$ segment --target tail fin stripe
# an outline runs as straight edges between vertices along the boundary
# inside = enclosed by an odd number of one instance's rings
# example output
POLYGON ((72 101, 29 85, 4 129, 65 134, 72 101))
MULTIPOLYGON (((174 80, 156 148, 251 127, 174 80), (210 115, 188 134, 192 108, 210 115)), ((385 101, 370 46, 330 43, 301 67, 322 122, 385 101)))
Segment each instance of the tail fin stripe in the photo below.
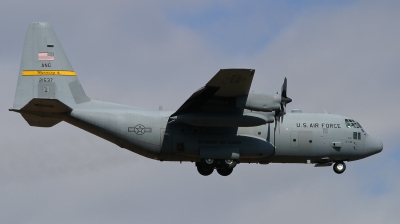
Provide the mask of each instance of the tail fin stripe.
POLYGON ((22 72, 22 76, 76 76, 76 75, 75 71, 61 70, 25 70, 23 71, 22 72))

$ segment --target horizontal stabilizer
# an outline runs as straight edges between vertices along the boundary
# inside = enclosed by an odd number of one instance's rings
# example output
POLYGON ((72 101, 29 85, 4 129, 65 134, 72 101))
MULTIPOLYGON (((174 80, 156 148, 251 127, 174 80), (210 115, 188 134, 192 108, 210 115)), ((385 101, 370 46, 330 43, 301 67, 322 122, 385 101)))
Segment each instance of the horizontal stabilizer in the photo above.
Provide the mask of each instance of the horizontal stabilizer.
MULTIPOLYGON (((61 113, 70 112, 72 109, 56 99, 40 99, 37 98, 33 99, 20 110, 18 111, 25 112, 35 112, 54 113, 61 113)), ((11 111, 15 111, 17 110, 13 110, 11 111)))
POLYGON ((56 99, 40 99, 34 98, 27 104, 22 108, 20 110, 16 109, 9 109, 12 111, 20 113, 30 126, 45 127, 51 127, 62 121, 63 114, 69 113, 72 109, 56 99))
POLYGON ((62 121, 61 119, 57 118, 50 118, 42 117, 34 115, 26 114, 21 114, 23 118, 27 121, 30 126, 43 127, 51 127, 57 124, 62 121))

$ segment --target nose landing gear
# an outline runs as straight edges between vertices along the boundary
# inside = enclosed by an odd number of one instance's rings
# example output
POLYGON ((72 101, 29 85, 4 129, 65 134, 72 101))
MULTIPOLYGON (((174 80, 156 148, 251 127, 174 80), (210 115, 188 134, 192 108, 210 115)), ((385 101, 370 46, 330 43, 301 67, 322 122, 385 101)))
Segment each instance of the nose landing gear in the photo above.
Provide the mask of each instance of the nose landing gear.
POLYGON ((338 174, 339 174, 343 173, 346 169, 346 167, 345 163, 340 161, 341 162, 336 162, 333 167, 334 172, 338 174))
POLYGON ((197 169, 200 174, 204 176, 207 176, 213 173, 214 169, 216 169, 218 173, 222 176, 227 176, 231 174, 233 170, 237 163, 236 161, 229 159, 224 160, 222 159, 217 160, 211 159, 203 159, 199 162, 196 162, 197 169))

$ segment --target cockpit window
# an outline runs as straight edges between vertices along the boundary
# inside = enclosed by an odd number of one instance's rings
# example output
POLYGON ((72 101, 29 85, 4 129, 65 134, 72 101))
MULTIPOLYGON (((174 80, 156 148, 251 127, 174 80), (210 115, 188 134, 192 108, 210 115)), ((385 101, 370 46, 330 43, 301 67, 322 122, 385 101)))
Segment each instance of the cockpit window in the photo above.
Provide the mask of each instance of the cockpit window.
POLYGON ((351 119, 345 119, 345 124, 347 128, 362 128, 362 126, 357 122, 351 119))
POLYGON ((349 119, 345 119, 345 124, 347 128, 350 128, 350 124, 349 119))

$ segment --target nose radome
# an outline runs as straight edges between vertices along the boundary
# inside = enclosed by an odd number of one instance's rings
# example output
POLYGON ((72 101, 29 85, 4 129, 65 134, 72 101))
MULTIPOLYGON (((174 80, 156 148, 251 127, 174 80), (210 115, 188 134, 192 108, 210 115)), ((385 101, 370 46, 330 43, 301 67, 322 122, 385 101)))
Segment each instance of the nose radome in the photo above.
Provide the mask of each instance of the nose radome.
POLYGON ((365 141, 365 143, 364 147, 367 152, 367 153, 371 155, 376 154, 382 151, 383 147, 382 141, 371 136, 368 136, 365 141))

